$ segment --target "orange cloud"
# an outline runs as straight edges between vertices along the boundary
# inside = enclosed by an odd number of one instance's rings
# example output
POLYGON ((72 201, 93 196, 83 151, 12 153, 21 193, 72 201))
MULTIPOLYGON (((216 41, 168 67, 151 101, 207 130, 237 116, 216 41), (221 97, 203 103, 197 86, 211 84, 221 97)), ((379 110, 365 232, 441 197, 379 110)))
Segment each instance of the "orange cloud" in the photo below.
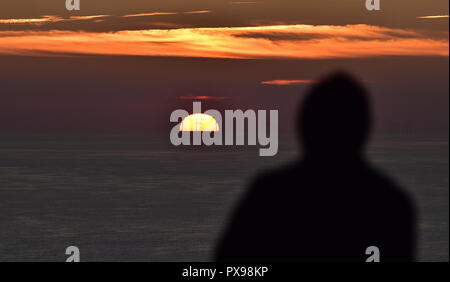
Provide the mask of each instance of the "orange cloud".
POLYGON ((68 20, 76 21, 79 20, 88 20, 102 18, 106 17, 110 17, 110 15, 92 15, 88 16, 70 16, 68 20))
POLYGON ((138 17, 151 16, 168 15, 175 15, 178 13, 176 12, 153 12, 151 13, 145 13, 131 14, 123 15, 122 17, 126 18, 133 17, 138 17))
POLYGON ((271 85, 286 86, 297 85, 312 84, 317 82, 314 80, 270 80, 268 81, 262 81, 261 84, 264 85, 271 85))
POLYGON ((0 24, 28 24, 39 25, 43 24, 59 22, 68 21, 77 21, 86 20, 97 19, 111 16, 109 15, 99 15, 77 16, 71 16, 68 18, 63 18, 58 16, 54 16, 48 15, 50 16, 42 16, 39 18, 24 18, 18 19, 14 18, 12 19, 0 19, 0 24))
MULTIPOLYGON (((66 21, 76 21, 96 19, 108 17, 111 17, 111 15, 98 15, 76 16, 70 16, 69 18, 65 18, 58 16, 54 16, 50 15, 48 16, 42 16, 38 18, 22 18, 0 19, 0 24, 35 24, 35 25, 48 23, 52 23, 66 21)), ((124 18, 141 17, 155 16, 166 15, 176 15, 181 13, 175 12, 153 12, 149 13, 128 14, 120 16, 120 17, 124 18)), ((213 11, 207 10, 197 10, 193 11, 182 12, 184 14, 203 14, 210 13, 213 11)))
POLYGON ((129 30, 113 32, 55 31, 0 31, 0 53, 25 55, 62 54, 89 54, 190 57, 248 59, 295 58, 323 59, 328 58, 350 58, 399 55, 418 56, 449 56, 448 32, 441 38, 428 38, 427 35, 416 31, 366 25, 349 25, 343 26, 321 25, 280 25, 278 26, 198 28, 182 28, 166 30, 157 29, 141 30, 129 30))
POLYGON ((208 10, 198 10, 194 11, 189 11, 183 13, 185 14, 205 14, 212 13, 212 11, 208 10))
MULTIPOLYGON (((150 12, 152 13, 147 13, 129 14, 126 15, 120 16, 124 18, 137 17, 146 17, 151 16, 170 15, 177 15, 181 13, 175 12, 150 12)), ((207 10, 194 10, 196 11, 191 11, 183 12, 183 14, 203 14, 210 13, 213 11, 207 10)))
POLYGON ((0 24, 39 24, 55 22, 61 21, 65 20, 63 18, 56 16, 42 16, 39 18, 23 18, 19 19, 15 18, 7 19, 0 19, 0 24))
POLYGON ((421 16, 416 18, 423 19, 436 19, 445 18, 449 18, 449 15, 436 15, 432 16, 421 16))

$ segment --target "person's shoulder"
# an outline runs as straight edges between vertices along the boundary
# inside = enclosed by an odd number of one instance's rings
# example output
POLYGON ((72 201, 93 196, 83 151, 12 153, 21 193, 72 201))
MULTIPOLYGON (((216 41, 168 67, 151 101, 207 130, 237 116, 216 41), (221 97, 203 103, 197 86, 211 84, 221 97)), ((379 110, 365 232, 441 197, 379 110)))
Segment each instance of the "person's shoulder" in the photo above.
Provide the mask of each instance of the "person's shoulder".
POLYGON ((414 201, 410 193, 401 185, 387 174, 382 172, 378 169, 371 167, 367 170, 371 176, 371 180, 375 190, 375 192, 379 193, 383 199, 383 202, 387 203, 389 202, 392 206, 402 207, 407 210, 411 211, 415 210, 414 201))
POLYGON ((299 175, 302 171, 301 167, 302 167, 301 163, 295 162, 276 168, 270 169, 266 169, 260 172, 252 181, 253 184, 265 184, 275 182, 279 182, 288 180, 299 175))
POLYGON ((278 168, 270 169, 266 169, 257 174, 252 180, 250 180, 249 191, 251 195, 256 195, 268 197, 269 194, 272 197, 285 193, 290 188, 299 186, 299 179, 303 178, 300 176, 303 172, 302 165, 299 163, 291 163, 278 168))

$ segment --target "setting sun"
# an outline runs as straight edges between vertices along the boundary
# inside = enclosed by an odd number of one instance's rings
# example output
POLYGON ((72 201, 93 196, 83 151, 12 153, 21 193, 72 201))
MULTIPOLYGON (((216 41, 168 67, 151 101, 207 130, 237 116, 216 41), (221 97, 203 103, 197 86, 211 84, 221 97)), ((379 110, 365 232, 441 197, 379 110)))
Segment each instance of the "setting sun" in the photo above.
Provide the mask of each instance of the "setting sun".
POLYGON ((199 114, 194 114, 190 115, 185 118, 184 119, 180 126, 180 131, 206 131, 208 132, 219 131, 219 127, 218 124, 215 119, 211 116, 206 114, 202 114, 198 113, 199 114))

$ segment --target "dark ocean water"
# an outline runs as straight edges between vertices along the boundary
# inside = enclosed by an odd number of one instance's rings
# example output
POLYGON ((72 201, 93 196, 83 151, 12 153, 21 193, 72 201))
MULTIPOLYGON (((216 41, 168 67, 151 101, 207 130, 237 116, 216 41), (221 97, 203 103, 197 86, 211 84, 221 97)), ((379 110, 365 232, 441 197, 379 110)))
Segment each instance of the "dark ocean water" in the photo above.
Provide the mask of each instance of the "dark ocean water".
MULTIPOLYGON (((228 215, 251 179, 258 171, 288 163, 298 156, 295 142, 283 141, 278 156, 271 158, 260 158, 256 148, 237 148, 197 150, 190 148, 176 148, 169 145, 168 137, 163 139, 147 135, 75 134, 2 134, 0 138, 0 261, 62 261, 66 259, 65 250, 67 246, 74 245, 80 248, 82 261, 205 261, 211 258, 213 248, 228 215)), ((369 158, 411 193, 420 211, 419 259, 423 261, 449 261, 449 154, 448 137, 408 137, 382 136, 372 142, 369 149, 369 158)))

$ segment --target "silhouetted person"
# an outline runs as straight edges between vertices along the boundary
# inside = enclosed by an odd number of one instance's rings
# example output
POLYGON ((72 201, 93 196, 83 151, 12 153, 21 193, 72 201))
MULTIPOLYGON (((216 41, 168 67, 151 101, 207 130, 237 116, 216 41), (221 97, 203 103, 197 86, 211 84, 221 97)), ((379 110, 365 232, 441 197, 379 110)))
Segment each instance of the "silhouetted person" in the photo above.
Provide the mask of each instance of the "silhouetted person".
POLYGON ((302 261, 311 262, 326 261, 331 262, 335 261, 364 262, 370 256, 365 253, 367 247, 374 246, 379 248, 381 262, 396 261, 410 261, 414 260, 415 230, 415 214, 413 206, 407 195, 389 179, 374 170, 363 158, 363 151, 370 129, 371 120, 369 102, 364 88, 346 74, 336 73, 315 86, 305 99, 299 118, 299 129, 304 155, 304 159, 286 168, 259 176, 253 184, 235 212, 229 225, 216 251, 216 261, 245 261, 251 262, 302 261))

